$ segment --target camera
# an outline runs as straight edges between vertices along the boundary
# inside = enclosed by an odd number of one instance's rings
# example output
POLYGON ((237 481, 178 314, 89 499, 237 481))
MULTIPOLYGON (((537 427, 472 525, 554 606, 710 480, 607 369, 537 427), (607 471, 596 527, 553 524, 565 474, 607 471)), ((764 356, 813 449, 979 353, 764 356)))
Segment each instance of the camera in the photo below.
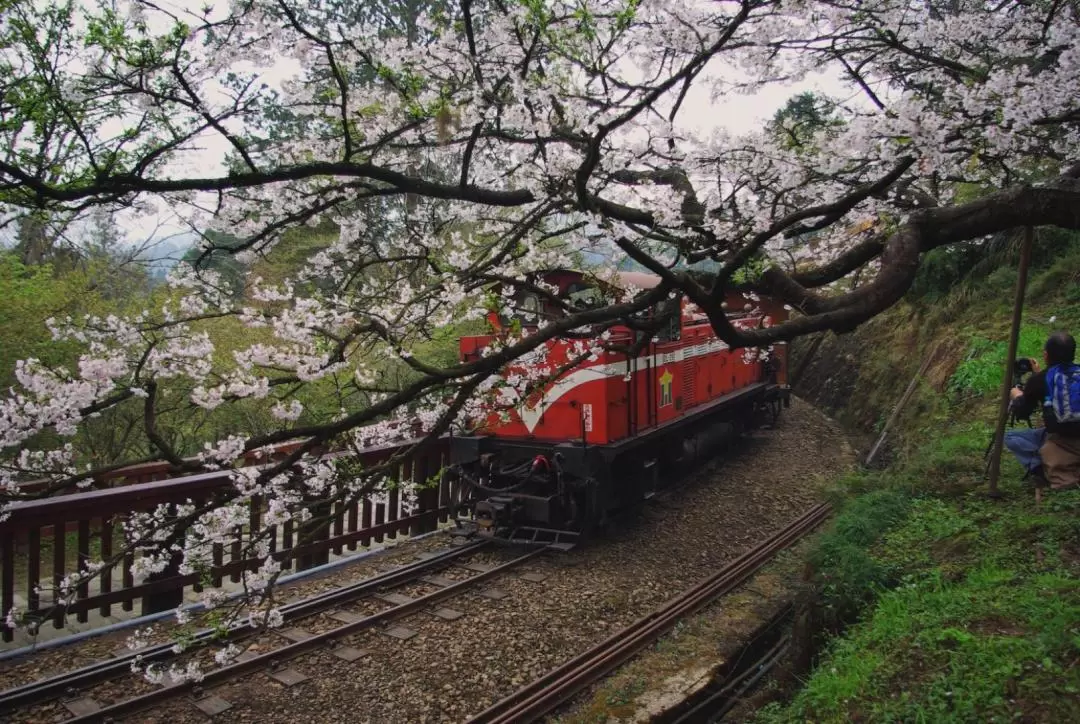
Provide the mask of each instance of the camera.
POLYGON ((1038 369, 1037 364, 1032 358, 1017 358, 1014 362, 1012 372, 1012 386, 1022 389, 1028 376, 1032 374, 1038 369))
MULTIPOLYGON (((1012 373, 1012 383, 1015 388, 1022 390, 1026 381, 1026 377, 1034 373, 1037 368, 1037 364, 1032 358, 1018 358, 1014 361, 1012 373)), ((1028 426, 1032 427, 1030 416, 1022 418, 1018 417, 1015 408, 1016 401, 1014 398, 1009 405, 1009 426, 1015 425, 1022 419, 1027 422, 1028 426)))

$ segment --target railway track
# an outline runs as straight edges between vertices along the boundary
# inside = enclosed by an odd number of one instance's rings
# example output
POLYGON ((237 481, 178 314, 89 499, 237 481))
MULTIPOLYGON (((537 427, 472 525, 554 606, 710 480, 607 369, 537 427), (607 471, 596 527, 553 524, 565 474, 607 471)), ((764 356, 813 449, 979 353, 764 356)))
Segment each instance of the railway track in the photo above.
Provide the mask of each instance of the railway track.
MULTIPOLYGON (((287 661, 322 648, 347 661, 356 660, 363 652, 348 646, 344 639, 401 617, 424 610, 440 615, 434 605, 471 589, 549 551, 549 547, 536 548, 497 565, 467 564, 466 559, 491 547, 487 541, 478 541, 445 550, 403 567, 281 607, 285 623, 280 627, 263 631, 245 624, 230 629, 225 640, 242 647, 260 634, 268 632, 285 642, 269 651, 254 653, 246 650, 231 663, 208 671, 201 681, 170 684, 104 705, 93 698, 93 687, 135 676, 131 671, 133 662, 163 664, 183 662, 191 653, 174 653, 172 643, 155 645, 50 678, 0 692, 0 709, 4 719, 61 701, 72 716, 64 722, 112 721, 188 693, 201 694, 206 688, 261 669, 271 670, 271 675, 286 683, 304 675, 283 667, 287 661), (324 613, 336 623, 324 631, 308 633, 298 625, 324 613), (391 604, 389 608, 364 614, 347 609, 369 599, 391 604), (419 584, 436 590, 411 599, 392 590, 419 584), (469 573, 468 577, 455 580, 431 574, 456 566, 469 573)), ((211 715, 229 704, 212 695, 197 700, 194 705, 211 715)), ((193 636, 196 643, 208 642, 216 633, 208 629, 193 636)), ((145 688, 146 684, 140 679, 136 688, 145 688)))
POLYGON ((716 574, 679 594, 656 610, 583 653, 496 703, 470 720, 468 724, 505 724, 531 722, 539 720, 640 652, 681 620, 696 612, 717 598, 731 591, 752 576, 781 550, 789 546, 811 531, 827 518, 831 510, 829 505, 821 504, 808 511, 776 534, 730 563, 716 574))

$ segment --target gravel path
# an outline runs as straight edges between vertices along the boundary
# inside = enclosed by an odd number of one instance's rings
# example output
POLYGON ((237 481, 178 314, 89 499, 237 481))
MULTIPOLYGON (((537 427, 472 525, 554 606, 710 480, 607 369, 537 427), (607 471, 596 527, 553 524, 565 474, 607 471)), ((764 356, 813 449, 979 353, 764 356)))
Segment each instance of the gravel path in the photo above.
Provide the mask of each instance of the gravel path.
MULTIPOLYGON (((303 657, 288 664, 311 678, 288 689, 261 672, 211 691, 234 705, 218 720, 244 722, 459 722, 633 621, 681 590, 709 575, 819 500, 824 481, 842 471, 854 458, 839 427, 797 399, 774 430, 759 431, 671 493, 650 502, 636 519, 619 521, 620 530, 582 550, 542 559, 494 583, 509 595, 496 601, 470 593, 445 604, 466 614, 452 623, 422 613, 395 622, 420 633, 404 643, 372 631, 357 635, 348 644, 369 651, 369 656, 348 664, 323 652, 303 657), (547 573, 548 579, 538 583, 518 577, 522 572, 547 573)), ((207 720, 186 697, 128 720, 143 722, 190 722, 207 720)), ((371 574, 358 568, 347 570, 351 579, 371 574)))

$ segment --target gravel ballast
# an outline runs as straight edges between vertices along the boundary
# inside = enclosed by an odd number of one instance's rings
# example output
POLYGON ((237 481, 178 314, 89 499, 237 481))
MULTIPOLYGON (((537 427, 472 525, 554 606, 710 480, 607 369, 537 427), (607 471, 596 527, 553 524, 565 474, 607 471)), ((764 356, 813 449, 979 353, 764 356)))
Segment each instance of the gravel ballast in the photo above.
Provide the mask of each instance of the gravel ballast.
MULTIPOLYGON (((261 722, 459 722, 644 615, 670 597, 711 574, 820 500, 823 484, 847 468, 854 458, 839 427, 808 405, 795 399, 776 429, 757 431, 673 491, 649 502, 635 519, 618 519, 617 530, 583 549, 533 560, 490 584, 508 594, 497 601, 472 591, 442 604, 465 614, 452 622, 422 612, 393 622, 418 633, 404 642, 370 630, 343 642, 369 653, 350 664, 324 652, 307 655, 286 664, 310 678, 289 689, 261 672, 206 692, 228 701, 233 708, 217 717, 220 721, 261 722), (542 582, 520 577, 527 573, 548 575, 542 582)), ((207 721, 187 695, 154 710, 129 717, 130 721, 153 722, 207 721)), ((370 561, 308 585, 304 593, 365 578, 386 563, 370 561)), ((80 657, 96 658, 117 644, 94 644, 97 655, 67 652, 64 669, 80 657)), ((58 674, 58 663, 37 660, 34 669, 58 674)), ((419 552, 406 543, 391 553, 404 558, 419 552)), ((421 541, 427 549, 448 543, 421 541)))

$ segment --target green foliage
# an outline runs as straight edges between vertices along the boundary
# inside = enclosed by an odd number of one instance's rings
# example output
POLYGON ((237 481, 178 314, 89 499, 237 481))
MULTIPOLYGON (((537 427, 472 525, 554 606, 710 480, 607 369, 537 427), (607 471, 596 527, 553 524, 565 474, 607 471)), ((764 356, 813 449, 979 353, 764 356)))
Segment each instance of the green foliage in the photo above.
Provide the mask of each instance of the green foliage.
MULTIPOLYGON (((1028 293, 1029 300, 1043 300, 1053 303, 1056 296, 1068 303, 1077 304, 1080 300, 1080 243, 1073 243, 1062 248, 1053 258, 1053 262, 1046 271, 1033 280, 1028 293)), ((1076 235, 1071 235, 1068 239, 1073 239, 1076 235)))
POLYGON ((766 269, 771 264, 764 257, 759 255, 749 260, 742 266, 738 268, 732 276, 732 282, 737 285, 748 284, 752 284, 758 282, 766 269))
POLYGON ((824 131, 842 126, 835 101, 825 96, 807 91, 791 97, 781 109, 776 112, 766 128, 785 147, 791 149, 810 149, 815 136, 824 131))
POLYGON ((957 245, 935 249, 925 254, 909 293, 910 298, 933 302, 940 300, 967 277, 972 267, 983 253, 982 245, 974 243, 963 243, 957 245))
MULTIPOLYGON (((967 355, 950 378, 948 384, 948 389, 956 395, 988 395, 1000 390, 1004 364, 1007 353, 1007 341, 1002 340, 994 341, 975 335, 971 341, 967 355)), ((1023 325, 1018 339, 1017 358, 1034 357, 1042 365, 1042 349, 1051 330, 1039 325, 1023 325)))
POLYGON ((209 270, 219 273, 222 284, 228 289, 231 296, 236 299, 243 292, 245 268, 236 258, 232 250, 239 246, 242 240, 229 234, 208 230, 205 234, 206 240, 213 246, 207 249, 192 247, 183 256, 181 260, 200 271, 209 270))
MULTIPOLYGON (((1022 236, 1017 233, 1003 233, 986 240, 965 242, 932 250, 924 256, 908 295, 909 299, 927 303, 952 305, 963 304, 973 299, 1010 299, 1015 283, 1022 236)), ((1071 289, 1080 286, 1080 236, 1077 232, 1051 228, 1039 228, 1035 234, 1031 262, 1031 275, 1027 296, 1028 300, 1050 300, 1059 295, 1067 297, 1071 289)), ((1080 291, 1071 291, 1076 298, 1080 298, 1080 291)))
POLYGON ((888 528, 904 518, 910 506, 910 500, 902 493, 893 490, 881 489, 850 500, 837 518, 833 528, 821 537, 810 559, 818 573, 823 606, 831 622, 846 620, 875 597, 879 589, 890 584, 891 572, 870 556, 867 550, 888 528))
POLYGON ((145 278, 135 271, 125 274, 116 269, 113 261, 104 255, 96 255, 74 263, 65 259, 63 263, 34 265, 22 263, 14 253, 3 251, 0 255, 0 288, 3 292, 3 302, 0 306, 0 388, 6 389, 14 383, 14 369, 19 360, 35 358, 49 365, 73 365, 77 360, 79 348, 75 343, 53 341, 46 323, 49 318, 93 314, 104 314, 120 311, 131 299, 120 293, 123 288, 129 293, 145 291, 145 278))
POLYGON ((0 289, 3 289, 4 300, 0 311, 0 381, 5 389, 13 383, 16 361, 35 357, 48 364, 60 364, 70 357, 74 347, 53 342, 45 324, 46 319, 65 312, 76 286, 72 280, 57 280, 50 266, 25 266, 12 253, 0 254, 0 289))
POLYGON ((980 419, 969 421, 960 420, 950 425, 947 435, 940 427, 925 430, 922 444, 914 455, 906 460, 904 468, 896 475, 895 483, 916 494, 928 494, 932 493, 952 495, 962 494, 982 483, 985 448, 992 431, 991 425, 980 419))

